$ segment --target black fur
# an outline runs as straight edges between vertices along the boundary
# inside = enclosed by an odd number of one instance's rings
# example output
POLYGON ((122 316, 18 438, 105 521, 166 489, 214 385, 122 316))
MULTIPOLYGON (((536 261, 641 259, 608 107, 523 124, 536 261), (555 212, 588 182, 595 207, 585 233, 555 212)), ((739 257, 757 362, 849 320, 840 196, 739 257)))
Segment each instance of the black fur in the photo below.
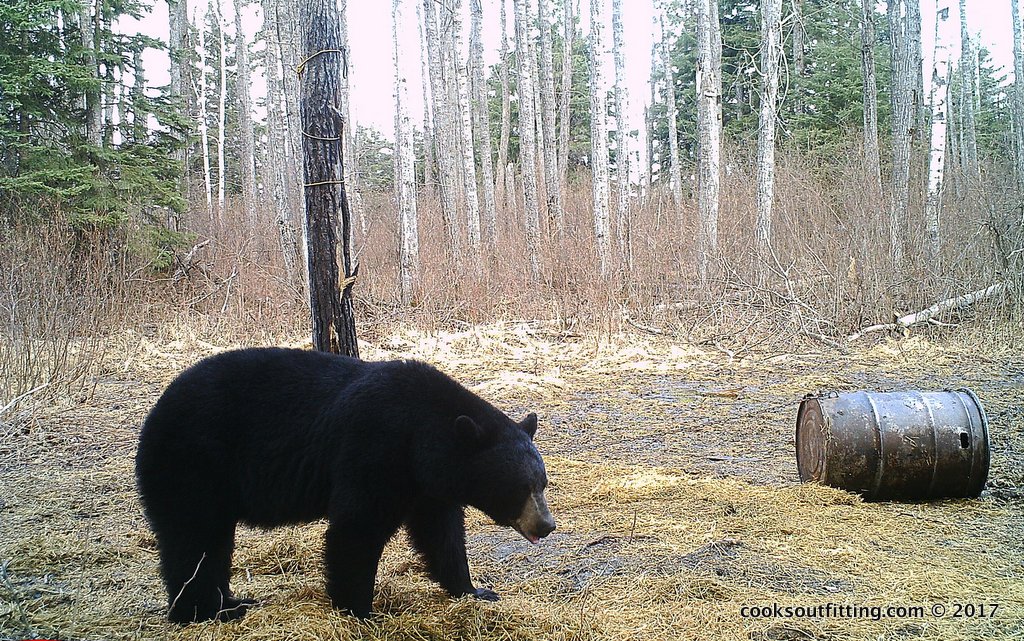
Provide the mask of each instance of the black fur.
POLYGON ((150 413, 142 429, 136 463, 138 486, 147 517, 155 533, 173 622, 239 618, 253 602, 232 597, 229 582, 236 524, 240 522, 266 528, 329 518, 324 550, 327 590, 333 604, 363 618, 370 613, 377 565, 385 544, 403 523, 435 580, 452 596, 470 595, 492 600, 498 595, 472 586, 466 555, 463 505, 476 506, 500 524, 511 524, 531 492, 544 488, 547 481, 543 463, 532 441, 536 415, 519 424, 432 366, 412 361, 370 362, 316 352, 270 348, 226 352, 197 363, 172 382, 150 413))

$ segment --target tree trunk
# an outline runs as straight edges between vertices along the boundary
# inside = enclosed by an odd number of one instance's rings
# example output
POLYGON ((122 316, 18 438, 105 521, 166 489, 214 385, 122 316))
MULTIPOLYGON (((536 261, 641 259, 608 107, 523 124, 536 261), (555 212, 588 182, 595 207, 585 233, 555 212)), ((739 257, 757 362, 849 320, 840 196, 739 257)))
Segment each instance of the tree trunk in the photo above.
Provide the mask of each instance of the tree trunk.
POLYGON ((235 20, 236 40, 235 44, 237 73, 236 83, 238 123, 240 138, 241 188, 242 204, 251 225, 255 223, 256 182, 255 173, 255 142, 250 93, 249 89, 252 82, 249 64, 248 47, 241 17, 243 6, 243 0, 235 0, 235 20))
POLYGON ((519 97, 520 166, 522 174, 524 197, 524 215, 526 224, 527 250, 531 280, 537 282, 540 278, 539 249, 539 212, 536 175, 536 155, 534 95, 534 79, 531 72, 529 38, 529 19, 525 0, 514 0, 518 91, 519 97))
POLYGON ((514 204, 516 200, 514 192, 509 192, 506 187, 507 179, 505 174, 509 165, 508 154, 511 125, 511 118, 509 68, 510 61, 508 52, 507 35, 506 2, 502 1, 500 11, 500 72, 501 94, 501 116, 499 142, 497 156, 498 175, 497 180, 497 186, 500 192, 496 197, 503 210, 514 209, 514 204))
POLYGON ((627 112, 628 94, 625 75, 625 54, 624 31, 622 17, 622 0, 612 0, 613 50, 615 77, 614 93, 616 116, 616 173, 617 195, 616 224, 617 241, 620 255, 627 270, 631 270, 632 264, 630 211, 631 207, 630 162, 627 146, 627 133, 628 125, 627 112))
POLYGON ((603 0, 591 0, 590 33, 590 92, 592 193, 593 203, 593 224, 600 276, 607 277, 610 267, 610 229, 608 195, 608 164, 607 130, 605 116, 605 93, 602 81, 602 57, 603 45, 601 33, 602 19, 601 13, 603 0))
POLYGON ((698 56, 696 85, 698 90, 698 140, 700 152, 698 167, 698 204, 700 223, 698 234, 698 277, 702 287, 708 283, 710 259, 717 253, 717 229, 719 209, 720 174, 720 144, 722 124, 721 94, 722 90, 721 63, 722 45, 717 0, 698 0, 698 56))
POLYGON ((936 26, 932 76, 931 81, 931 132, 930 155, 925 216, 927 246, 932 265, 935 266, 940 252, 940 220, 946 149, 948 89, 950 50, 950 0, 936 0, 936 26))
POLYGON ((347 13, 347 0, 339 0, 340 29, 343 51, 341 83, 342 98, 340 108, 344 123, 342 136, 346 190, 355 224, 350 227, 349 244, 355 249, 355 230, 357 226, 364 235, 367 231, 367 222, 364 213, 358 177, 359 175, 354 143, 355 124, 352 118, 350 104, 350 91, 349 76, 352 70, 351 61, 351 48, 348 34, 347 13))
POLYGON ((863 83, 862 87, 864 139, 864 162, 875 192, 870 195, 873 202, 879 203, 882 193, 877 114, 878 110, 877 99, 877 87, 874 51, 876 38, 874 22, 875 16, 875 2, 871 0, 862 0, 861 44, 863 83))
POLYGON ((147 137, 147 125, 148 113, 145 107, 146 100, 145 95, 146 84, 142 59, 142 50, 138 49, 133 54, 133 67, 134 83, 131 96, 132 100, 131 108, 132 112, 132 140, 134 144, 144 144, 147 137))
POLYGON ((914 113, 914 93, 915 73, 907 15, 906 0, 888 0, 887 8, 890 28, 892 83, 891 97, 892 105, 892 184, 890 198, 890 237, 893 266, 899 268, 903 265, 907 228, 907 212, 909 204, 910 151, 915 118, 914 113))
POLYGON ((1022 51, 1022 41, 1024 37, 1021 17, 1018 4, 1019 0, 1011 0, 1011 10, 1013 26, 1013 47, 1014 73, 1015 79, 1012 90, 1011 108, 1013 127, 1013 145, 1015 153, 1015 163, 1016 175, 1019 189, 1024 189, 1024 51, 1022 51))
POLYGON ((417 4, 417 17, 420 47, 421 79, 423 106, 423 147, 424 169, 424 192, 431 196, 435 193, 436 182, 435 176, 436 158, 434 153, 435 145, 430 94, 430 77, 422 8, 422 4, 417 4))
POLYGON ((962 141, 960 147, 960 162, 963 177, 976 181, 980 180, 980 170, 978 161, 975 108, 975 100, 977 93, 975 85, 975 64, 974 49, 967 23, 966 8, 965 0, 960 0, 959 5, 960 12, 961 44, 960 76, 961 80, 961 103, 960 110, 962 141))
POLYGON ((805 51, 805 31, 803 23, 803 0, 792 0, 792 7, 791 20, 793 24, 792 43, 792 53, 796 78, 794 90, 794 111, 799 114, 804 111, 801 81, 806 72, 805 51))
POLYGON ((315 349, 359 357, 351 290, 354 282, 348 238, 351 223, 344 181, 342 129, 345 124, 340 116, 342 55, 339 12, 335 0, 300 0, 300 23, 302 27, 303 63, 300 73, 300 106, 303 137, 306 213, 308 236, 308 265, 313 345, 315 349), (341 273, 336 254, 338 239, 334 217, 341 214, 341 273))
POLYGON ((226 109, 227 79, 226 70, 227 64, 226 27, 221 4, 222 0, 213 0, 213 5, 215 9, 219 35, 219 89, 218 112, 218 145, 217 166, 218 172, 217 205, 217 213, 220 225, 224 223, 226 173, 225 152, 226 130, 226 109))
POLYGON ((782 43, 781 36, 781 22, 782 0, 761 0, 761 71, 762 75, 757 152, 757 187, 756 250, 760 280, 763 281, 771 254, 773 205, 775 169, 775 138, 779 81, 779 70, 782 43))
POLYGON ((483 54, 482 31, 483 13, 481 0, 471 0, 471 21, 470 54, 474 110, 475 137, 478 142, 481 161, 481 179, 483 191, 482 232, 484 244, 493 258, 497 246, 496 213, 494 172, 492 157, 492 144, 489 119, 488 98, 483 54))
POLYGON ((538 0, 538 14, 540 33, 540 85, 543 137, 546 143, 543 147, 543 165, 549 218, 553 221, 556 232, 561 235, 564 230, 564 217, 560 185, 556 141, 555 98, 554 68, 553 61, 551 26, 548 4, 550 0, 538 0))
POLYGON ((301 269, 297 262, 300 252, 296 229, 289 205, 289 184, 287 174, 287 113, 283 103, 282 86, 283 82, 279 43, 275 21, 277 13, 276 0, 262 0, 265 19, 266 46, 265 65, 267 120, 267 142, 266 161, 262 165, 264 189, 271 197, 287 281, 292 286, 298 288, 300 297, 305 296, 302 284, 305 280, 300 273, 301 269))
POLYGON ((913 92, 914 108, 914 114, 913 136, 916 141, 922 141, 927 134, 927 129, 930 118, 925 104, 924 95, 922 40, 922 19, 920 9, 920 0, 906 0, 910 54, 914 70, 914 88, 913 92))
POLYGON ((558 149, 559 183, 560 188, 565 189, 568 167, 571 124, 570 103, 571 105, 573 67, 572 58, 575 35, 575 25, 576 21, 574 4, 576 0, 563 0, 564 12, 563 39, 563 46, 561 62, 561 83, 559 101, 559 142, 558 149))
POLYGON ((474 268, 479 270, 481 253, 480 211, 475 160, 472 121, 472 106, 469 87, 470 81, 468 63, 462 60, 460 43, 462 33, 461 0, 453 0, 450 38, 454 77, 457 94, 457 112, 459 116, 459 156, 461 160, 462 170, 464 201, 466 205, 467 238, 471 253, 474 268))
MULTIPOLYGON (((169 32, 168 51, 170 63, 170 96, 172 100, 177 102, 178 108, 182 114, 192 116, 190 101, 186 97, 187 86, 186 78, 189 74, 186 71, 189 59, 187 45, 188 24, 187 9, 187 0, 168 0, 169 24, 169 32)), ((184 193, 184 185, 188 167, 186 160, 188 146, 186 137, 182 142, 181 147, 173 151, 173 159, 179 165, 183 182, 179 184, 184 193)))
POLYGON ((303 253, 302 265, 308 265, 308 231, 306 227, 307 218, 304 212, 305 202, 302 171, 304 136, 303 138, 299 103, 300 85, 298 76, 295 72, 299 64, 303 60, 298 25, 298 0, 277 0, 275 4, 275 15, 274 20, 281 57, 285 112, 287 168, 285 174, 288 184, 289 214, 294 222, 300 226, 303 241, 300 246, 303 253))
POLYGON ((678 117, 675 90, 675 81, 671 56, 671 38, 665 28, 663 16, 659 16, 659 21, 661 40, 661 54, 666 84, 665 93, 666 115, 668 123, 669 157, 669 181, 674 205, 678 217, 682 218, 682 183, 677 129, 678 117))
POLYGON ((455 122, 456 104, 450 98, 446 83, 454 80, 450 73, 445 75, 441 40, 438 30, 435 6, 436 0, 423 0, 425 28, 429 63, 434 132, 440 182, 440 205, 446 240, 445 249, 448 262, 453 263, 460 259, 460 234, 457 211, 457 182, 456 155, 458 151, 455 122))
POLYGON ((405 33, 406 21, 402 0, 393 0, 393 41, 396 115, 395 124, 395 183, 399 214, 399 274, 401 303, 407 306, 412 302, 419 275, 419 259, 414 157, 411 119, 409 115, 409 96, 407 79, 403 70, 403 62, 408 57, 400 33, 405 33))
POLYGON ((91 146, 98 147, 102 146, 102 100, 101 79, 97 53, 100 49, 101 32, 100 25, 102 9, 102 0, 96 0, 93 4, 93 15, 90 15, 88 2, 83 2, 80 6, 80 15, 82 46, 85 56, 84 63, 96 80, 95 86, 91 86, 86 90, 85 99, 85 121, 86 139, 91 146))
POLYGON ((196 92, 199 109, 199 127, 207 214, 212 224, 213 220, 212 183, 209 138, 209 126, 207 74, 208 51, 206 45, 206 13, 197 16, 196 26, 198 37, 198 44, 199 68, 197 69, 198 81, 196 92))

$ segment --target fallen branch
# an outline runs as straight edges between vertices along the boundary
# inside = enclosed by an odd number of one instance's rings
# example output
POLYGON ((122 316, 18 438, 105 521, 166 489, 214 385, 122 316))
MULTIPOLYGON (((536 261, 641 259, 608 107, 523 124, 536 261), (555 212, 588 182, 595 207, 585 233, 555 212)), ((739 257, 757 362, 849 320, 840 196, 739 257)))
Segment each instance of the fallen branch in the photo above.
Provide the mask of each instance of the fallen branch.
POLYGON ((900 317, 893 323, 872 325, 850 335, 846 338, 847 342, 852 342, 869 333, 892 330, 896 331, 909 328, 924 323, 938 323, 938 321, 933 321, 934 317, 949 311, 969 307, 980 301, 1004 294, 1008 285, 1004 282, 992 285, 984 289, 940 301, 923 310, 900 317))
POLYGON ((48 382, 40 385, 14 398, 8 403, 2 407, 0 407, 0 415, 2 415, 17 404, 20 401, 36 392, 48 387, 51 383, 48 382))

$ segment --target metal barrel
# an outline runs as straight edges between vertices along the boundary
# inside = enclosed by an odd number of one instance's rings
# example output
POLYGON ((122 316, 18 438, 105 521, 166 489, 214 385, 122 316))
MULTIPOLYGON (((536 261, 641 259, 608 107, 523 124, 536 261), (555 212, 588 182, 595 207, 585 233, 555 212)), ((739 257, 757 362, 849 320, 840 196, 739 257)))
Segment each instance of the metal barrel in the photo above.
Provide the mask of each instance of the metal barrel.
POLYGON ((806 396, 801 402, 797 416, 796 447, 798 470, 801 479, 861 493, 868 500, 906 499, 914 500, 950 497, 977 497, 984 488, 990 465, 988 422, 983 406, 974 393, 966 389, 937 392, 912 391, 879 393, 860 391, 849 393, 826 393, 806 396))

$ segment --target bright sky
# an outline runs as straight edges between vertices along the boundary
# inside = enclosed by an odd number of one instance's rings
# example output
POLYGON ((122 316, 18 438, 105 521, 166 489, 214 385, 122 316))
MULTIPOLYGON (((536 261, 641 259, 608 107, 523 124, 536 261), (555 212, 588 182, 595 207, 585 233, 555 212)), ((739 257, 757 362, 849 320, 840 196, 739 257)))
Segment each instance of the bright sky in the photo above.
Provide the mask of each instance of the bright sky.
MULTIPOLYGON (((349 0, 347 9, 351 52, 352 115, 358 124, 375 127, 390 139, 393 127, 393 83, 391 2, 384 0, 349 0)), ((648 83, 652 34, 653 0, 624 0, 625 53, 630 104, 629 113, 633 127, 639 127, 644 104, 649 101, 650 91, 648 83)), ((1004 66, 1012 79, 1012 28, 1009 0, 966 0, 970 32, 979 35, 981 44, 991 50, 996 64, 1004 66)), ((402 0, 408 8, 405 13, 412 18, 403 30, 407 43, 405 50, 413 57, 406 68, 409 79, 410 113, 418 127, 422 117, 422 91, 420 83, 419 35, 415 27, 415 10, 418 0, 402 0)), ((485 61, 488 66, 496 62, 499 48, 499 14, 501 1, 507 2, 506 12, 510 34, 514 34, 514 14, 511 0, 483 0, 485 61)), ((139 31, 167 41, 167 5, 157 0, 151 14, 142 22, 126 19, 119 22, 123 32, 139 31)), ((168 60, 165 52, 148 51, 145 60, 148 85, 157 86, 168 83, 168 60)), ((935 1, 921 0, 926 70, 930 62, 934 31, 935 1)), ((606 25, 603 33, 606 61, 605 83, 610 86, 613 79, 611 56, 610 0, 596 0, 605 2, 606 25)), ((262 11, 259 4, 252 4, 242 14, 249 41, 262 26, 262 11)), ((959 56, 959 18, 957 1, 943 0, 951 5, 954 60, 959 56)), ((585 37, 589 28, 589 0, 579 0, 579 37, 585 37)), ((228 33, 233 32, 233 2, 222 0, 229 25, 228 33)), ((265 85, 262 78, 255 78, 252 89, 255 97, 262 97, 265 85)), ((204 2, 190 0, 190 18, 194 20, 197 12, 205 9, 204 2)), ((469 27, 468 2, 463 1, 465 32, 469 27)), ((514 38, 510 37, 510 48, 514 48, 514 38)))

